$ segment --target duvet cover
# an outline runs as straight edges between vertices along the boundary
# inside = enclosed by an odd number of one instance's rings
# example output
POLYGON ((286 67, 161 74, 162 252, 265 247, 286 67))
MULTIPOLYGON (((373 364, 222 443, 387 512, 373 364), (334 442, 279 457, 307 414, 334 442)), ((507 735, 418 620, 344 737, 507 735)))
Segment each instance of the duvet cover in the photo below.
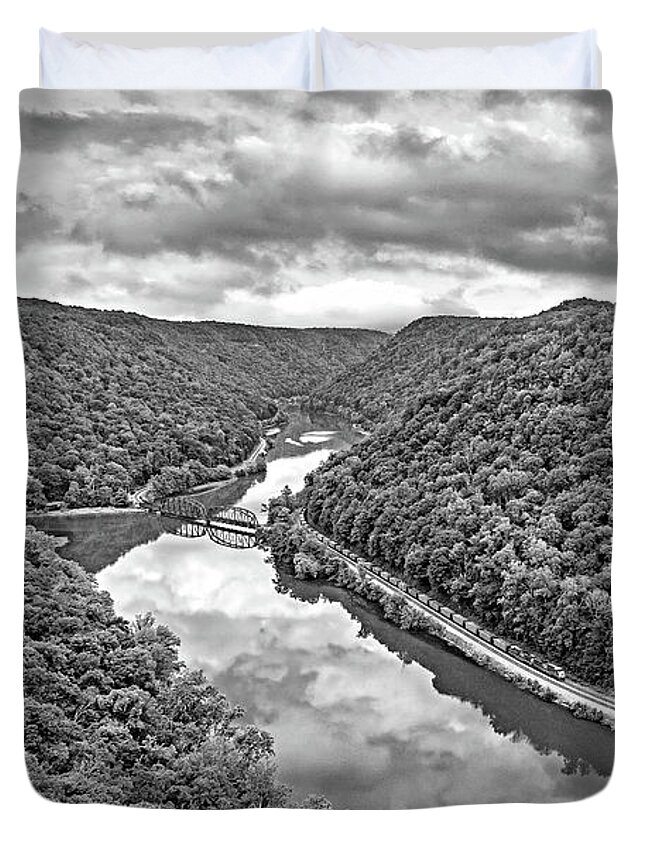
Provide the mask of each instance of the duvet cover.
POLYGON ((613 762, 611 406, 613 320, 616 283, 616 174, 611 135, 611 98, 605 91, 457 91, 279 92, 27 90, 21 96, 22 153, 17 202, 18 309, 25 357, 29 459, 26 501, 24 648, 25 754, 34 789, 52 801, 186 809, 294 807, 396 809, 471 803, 558 802, 582 799, 605 787, 613 762))

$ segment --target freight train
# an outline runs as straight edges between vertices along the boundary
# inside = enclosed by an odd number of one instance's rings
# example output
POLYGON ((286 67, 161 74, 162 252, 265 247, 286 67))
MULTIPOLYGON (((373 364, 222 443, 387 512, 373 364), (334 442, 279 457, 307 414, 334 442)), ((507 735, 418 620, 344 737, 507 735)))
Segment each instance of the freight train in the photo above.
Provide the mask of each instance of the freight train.
MULTIPOLYGON (((416 599, 427 607, 453 622, 478 638, 533 668, 551 677, 563 681, 566 677, 566 672, 562 667, 539 658, 515 644, 510 643, 478 625, 450 608, 409 586, 399 578, 361 558, 346 548, 335 548, 340 554, 355 563, 361 569, 369 571, 416 599)), ((315 538, 328 545, 327 538, 313 529, 309 528, 315 538)))

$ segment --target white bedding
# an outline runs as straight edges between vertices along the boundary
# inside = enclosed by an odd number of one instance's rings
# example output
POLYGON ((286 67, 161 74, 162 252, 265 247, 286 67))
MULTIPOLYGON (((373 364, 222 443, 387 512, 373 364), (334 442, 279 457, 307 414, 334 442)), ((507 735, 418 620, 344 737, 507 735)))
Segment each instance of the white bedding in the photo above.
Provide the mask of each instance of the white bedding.
POLYGON ((590 30, 526 46, 501 45, 490 48, 476 47, 419 49, 388 43, 375 44, 365 41, 357 41, 335 32, 322 29, 321 42, 324 89, 525 89, 561 89, 594 88, 597 77, 597 50, 595 32, 590 30))
POLYGON ((596 88, 600 86, 599 54, 594 31, 547 39, 545 34, 481 33, 450 34, 432 33, 360 34, 352 38, 324 29, 318 37, 314 30, 272 38, 268 34, 162 33, 75 34, 67 37, 41 29, 41 86, 47 88, 160 88, 267 89, 518 88, 596 88))
POLYGON ((79 89, 158 89, 162 88, 219 89, 289 89, 310 90, 313 84, 315 52, 315 32, 311 30, 262 41, 253 45, 235 46, 132 48, 107 42, 100 44, 70 38, 41 28, 40 35, 40 83, 42 88, 79 89))

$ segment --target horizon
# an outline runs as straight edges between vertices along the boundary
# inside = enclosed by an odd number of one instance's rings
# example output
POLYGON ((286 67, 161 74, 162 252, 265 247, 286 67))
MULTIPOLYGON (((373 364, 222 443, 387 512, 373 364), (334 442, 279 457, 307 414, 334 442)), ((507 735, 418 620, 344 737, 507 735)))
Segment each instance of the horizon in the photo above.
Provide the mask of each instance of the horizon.
POLYGON ((223 320, 216 318, 190 319, 160 317, 135 311, 115 308, 99 308, 73 303, 65 303, 42 297, 26 297, 18 295, 18 303, 27 301, 49 304, 64 308, 94 311, 104 314, 124 314, 158 322, 170 323, 230 325, 279 330, 312 331, 319 330, 372 332, 392 336, 417 322, 424 320, 447 318, 489 321, 520 320, 538 316, 558 309, 565 305, 577 302, 595 302, 601 305, 610 305, 615 307, 616 301, 585 296, 567 299, 534 313, 519 315, 482 316, 470 314, 426 314, 413 318, 404 325, 392 330, 361 326, 323 326, 319 325, 297 326, 290 326, 223 320))
POLYGON ((366 328, 393 331, 424 315, 520 316, 537 313, 566 298, 616 299, 616 177, 611 136, 611 100, 604 92, 372 92, 326 93, 324 98, 296 92, 139 92, 30 90, 21 94, 22 153, 19 177, 17 232, 17 273, 19 294, 179 320, 203 320, 216 315, 221 321, 287 327, 366 328))

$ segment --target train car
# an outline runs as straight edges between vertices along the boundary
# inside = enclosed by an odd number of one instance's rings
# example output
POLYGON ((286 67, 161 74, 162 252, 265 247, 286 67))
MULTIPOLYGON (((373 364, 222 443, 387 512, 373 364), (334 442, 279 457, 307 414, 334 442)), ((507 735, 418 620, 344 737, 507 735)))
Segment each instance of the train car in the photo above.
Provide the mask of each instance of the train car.
POLYGON ((566 676, 565 670, 561 667, 552 663, 534 659, 534 666, 546 674, 556 678, 559 680, 564 680, 566 676))
POLYGON ((492 641, 492 633, 484 629, 479 628, 477 631, 477 634, 480 638, 489 643, 492 641))
POLYGON ((477 634, 478 626, 474 622, 467 620, 465 624, 466 629, 475 634, 477 634))
POLYGON ((452 612, 452 621, 461 626, 465 626, 464 625, 466 621, 464 617, 460 614, 452 612))
POLYGON ((518 646, 513 644, 508 646, 507 651, 511 654, 524 662, 532 665, 534 663, 535 659, 533 655, 527 652, 518 646))
POLYGON ((438 611, 440 610, 440 606, 438 602, 436 600, 432 599, 428 599, 428 606, 432 608, 433 610, 438 611))
POLYGON ((452 616, 452 610, 449 608, 445 606, 440 606, 440 613, 450 619, 452 616))
POLYGON ((507 643, 502 639, 498 637, 493 637, 492 640, 493 645, 503 651, 507 651, 507 643))

